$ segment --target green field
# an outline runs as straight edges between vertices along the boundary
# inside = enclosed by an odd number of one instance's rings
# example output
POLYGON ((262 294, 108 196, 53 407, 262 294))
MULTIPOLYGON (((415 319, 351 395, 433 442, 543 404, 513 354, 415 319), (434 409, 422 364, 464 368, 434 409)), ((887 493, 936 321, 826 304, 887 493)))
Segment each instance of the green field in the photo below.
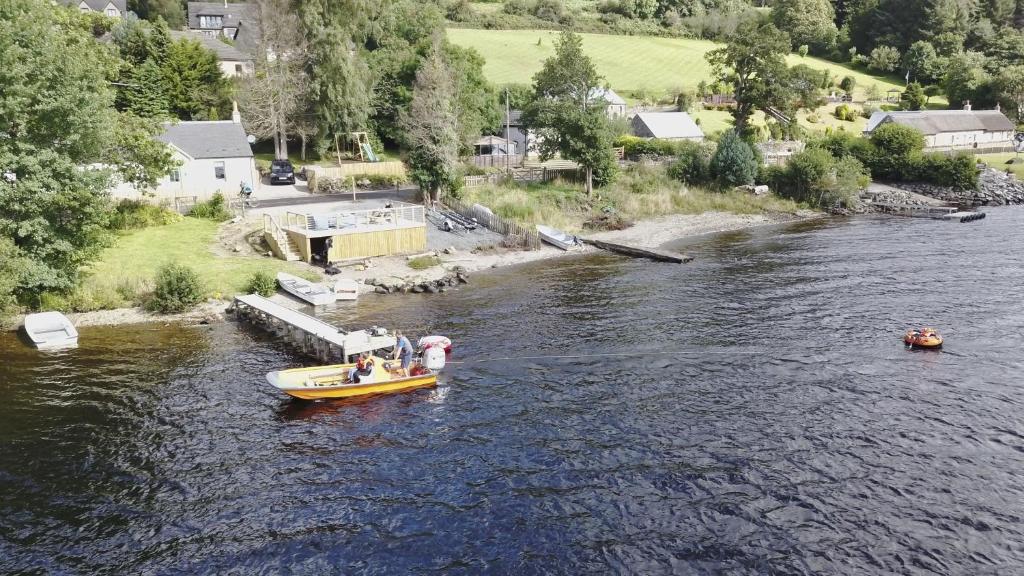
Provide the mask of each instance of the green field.
MULTIPOLYGON (((585 52, 593 59, 599 72, 613 88, 620 93, 643 89, 665 92, 682 88, 694 89, 702 80, 712 82, 711 68, 705 59, 706 53, 722 45, 710 41, 675 38, 582 34, 585 52)), ((553 54, 557 32, 537 30, 491 30, 450 28, 447 32, 450 40, 457 45, 474 48, 486 59, 485 74, 495 84, 529 84, 545 59, 553 54)), ((803 63, 814 68, 828 70, 836 80, 849 75, 857 80, 856 98, 864 98, 866 87, 876 83, 882 95, 890 88, 903 88, 899 79, 875 77, 846 66, 811 57, 802 58, 794 54, 787 57, 789 65, 803 63)))
POLYGON ((1019 156, 1014 153, 1000 153, 998 154, 980 154, 976 155, 977 160, 984 162, 994 169, 1005 171, 1009 170, 1019 179, 1024 180, 1024 162, 1021 163, 1007 164, 1007 160, 1015 159, 1019 156))

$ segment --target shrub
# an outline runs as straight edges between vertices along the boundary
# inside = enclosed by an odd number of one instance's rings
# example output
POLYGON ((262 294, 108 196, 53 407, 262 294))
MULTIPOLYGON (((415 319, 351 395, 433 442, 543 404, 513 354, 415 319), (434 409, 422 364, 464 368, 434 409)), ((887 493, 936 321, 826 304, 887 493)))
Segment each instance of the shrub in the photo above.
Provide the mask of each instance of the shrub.
POLYGON ((710 172, 723 186, 735 186, 753 183, 758 167, 758 163, 752 148, 733 131, 729 131, 722 138, 710 162, 710 172))
POLYGON ((883 72, 892 72, 898 67, 900 60, 900 53, 896 48, 889 46, 880 46, 873 49, 867 63, 868 68, 883 72))
POLYGON ((565 8, 561 0, 536 0, 532 10, 534 16, 540 19, 556 23, 560 23, 566 16, 565 8))
POLYGON ((927 97, 922 86, 916 82, 911 82, 901 96, 901 106, 906 110, 921 110, 925 105, 927 97))
POLYGON ((208 201, 199 203, 193 206, 188 215, 193 217, 207 219, 218 221, 224 221, 232 218, 232 213, 228 210, 223 193, 217 192, 208 201))
POLYGON ((847 94, 851 95, 856 85, 856 79, 851 76, 844 76, 840 82, 839 87, 847 94))
POLYGON ((264 297, 269 297, 275 293, 277 287, 275 278, 269 273, 265 271, 256 271, 250 278, 246 286, 245 291, 250 294, 257 294, 264 297))
POLYGON ((680 147, 677 160, 669 167, 668 172, 672 178, 689 185, 705 185, 712 179, 710 165, 714 152, 714 146, 692 142, 686 142, 684 146, 680 147))
POLYGON ((505 0, 502 9, 504 13, 511 15, 527 15, 530 11, 530 4, 528 0, 505 0))
POLYGON ((835 108, 834 112, 834 116, 838 119, 844 121, 852 121, 856 118, 856 114, 849 106, 845 104, 841 104, 835 108))
POLYGON ((475 12, 470 4, 469 0, 456 0, 448 6, 446 13, 448 20, 455 22, 467 22, 472 20, 475 16, 475 12))
POLYGON ((421 257, 414 258, 408 261, 408 266, 415 270, 422 270, 442 264, 440 260, 437 256, 419 256, 421 257))
POLYGON ((204 297, 204 292, 199 278, 196 272, 187 266, 176 264, 167 264, 159 269, 156 276, 154 293, 147 306, 151 310, 163 313, 177 313, 185 311, 197 305, 204 297))
POLYGON ((865 167, 851 155, 836 159, 827 150, 820 148, 809 148, 803 152, 793 155, 784 168, 767 172, 765 176, 773 190, 781 196, 816 205, 851 205, 856 198, 858 191, 869 182, 865 167))
POLYGON ((924 137, 922 133, 914 128, 893 123, 885 123, 874 130, 871 136, 871 142, 874 146, 875 152, 869 163, 872 175, 879 178, 886 178, 896 180, 903 180, 912 178, 915 170, 913 165, 915 156, 919 154, 924 145, 924 137))
POLYGON ((820 118, 817 113, 812 113, 808 115, 806 119, 808 123, 818 123, 820 122, 820 118))
POLYGON ((123 199, 116 205, 108 226, 111 230, 124 231, 145 228, 151 226, 157 226, 169 224, 179 221, 182 217, 178 214, 164 207, 154 205, 148 202, 137 200, 123 199))
POLYGON ((862 108, 861 113, 861 117, 868 119, 876 112, 880 110, 876 107, 871 105, 865 104, 862 108))
POLYGON ((924 154, 914 160, 914 178, 934 184, 961 189, 976 189, 978 185, 978 172, 975 159, 970 154, 963 153, 950 157, 940 154, 924 154))

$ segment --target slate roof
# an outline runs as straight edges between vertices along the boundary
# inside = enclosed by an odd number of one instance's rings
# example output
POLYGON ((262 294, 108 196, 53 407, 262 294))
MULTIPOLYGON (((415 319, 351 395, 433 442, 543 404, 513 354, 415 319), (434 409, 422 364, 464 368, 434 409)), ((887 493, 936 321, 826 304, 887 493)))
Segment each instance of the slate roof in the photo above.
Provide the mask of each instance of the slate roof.
POLYGON ((603 99, 610 105, 626 105, 626 101, 610 88, 596 88, 590 91, 590 99, 593 100, 603 99))
POLYGON ((686 112, 646 112, 635 115, 634 122, 641 122, 655 138, 669 139, 688 138, 703 138, 704 134, 702 130, 686 112))
POLYGON ((935 135, 941 133, 975 131, 991 132, 1014 131, 1016 126, 1000 111, 996 110, 934 110, 930 111, 905 111, 887 112, 881 111, 873 113, 866 126, 865 132, 869 133, 886 121, 890 121, 915 128, 927 135, 935 135))
POLYGON ((252 57, 242 52, 238 48, 219 39, 210 37, 195 31, 169 31, 173 40, 188 39, 199 42, 203 47, 212 51, 217 55, 218 60, 225 61, 243 61, 252 60, 252 57))
POLYGON ((75 7, 79 7, 83 1, 92 11, 99 12, 104 12, 108 4, 112 4, 119 10, 122 15, 126 14, 127 10, 127 0, 61 0, 62 4, 75 7))
POLYGON ((247 139, 247 135, 241 124, 230 121, 185 121, 174 124, 165 124, 165 131, 157 137, 161 141, 175 146, 194 159, 254 157, 247 139))
POLYGON ((259 5, 249 3, 237 3, 211 2, 188 2, 188 28, 192 30, 201 30, 199 16, 222 16, 222 27, 234 28, 238 29, 235 39, 235 47, 242 52, 248 54, 254 54, 259 44, 260 39, 259 26, 259 5))

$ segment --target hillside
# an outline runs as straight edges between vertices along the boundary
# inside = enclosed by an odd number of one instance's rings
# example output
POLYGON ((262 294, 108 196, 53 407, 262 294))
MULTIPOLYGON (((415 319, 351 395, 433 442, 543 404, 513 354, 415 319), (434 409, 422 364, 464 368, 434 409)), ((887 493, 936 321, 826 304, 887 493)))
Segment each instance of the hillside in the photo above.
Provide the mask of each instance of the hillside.
MULTIPOLYGON (((705 59, 705 54, 721 45, 710 41, 675 38, 582 34, 585 49, 601 73, 615 90, 621 93, 644 89, 660 92, 681 88, 695 88, 701 80, 712 82, 710 67, 705 59)), ((542 61, 553 53, 557 32, 537 30, 490 30, 449 28, 447 32, 451 41, 458 45, 475 48, 486 60, 484 70, 489 80, 497 84, 530 83, 533 74, 540 69, 542 61)), ((868 87, 875 83, 882 94, 891 88, 903 88, 900 80, 872 76, 846 66, 811 57, 802 58, 794 54, 787 57, 790 65, 802 63, 817 69, 827 69, 836 79, 849 75, 857 79, 856 96, 863 98, 868 87)))

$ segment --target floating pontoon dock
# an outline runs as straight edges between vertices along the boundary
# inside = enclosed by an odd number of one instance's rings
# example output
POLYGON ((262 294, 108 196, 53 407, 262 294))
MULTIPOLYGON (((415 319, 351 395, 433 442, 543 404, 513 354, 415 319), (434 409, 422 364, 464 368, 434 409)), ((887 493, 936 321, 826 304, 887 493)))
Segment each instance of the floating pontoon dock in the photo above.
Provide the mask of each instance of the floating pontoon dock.
POLYGON ((601 249, 637 258, 644 258, 662 262, 683 263, 687 263, 693 260, 693 257, 686 255, 682 255, 661 250, 650 248, 637 247, 614 243, 588 238, 579 238, 583 243, 588 244, 601 249))
POLYGON ((397 339, 391 334, 376 335, 366 330, 346 332, 339 328, 309 315, 288 308, 258 295, 235 296, 235 309, 238 317, 259 325, 294 344, 307 354, 325 362, 339 361, 344 362, 363 352, 373 352, 394 347, 397 339))

